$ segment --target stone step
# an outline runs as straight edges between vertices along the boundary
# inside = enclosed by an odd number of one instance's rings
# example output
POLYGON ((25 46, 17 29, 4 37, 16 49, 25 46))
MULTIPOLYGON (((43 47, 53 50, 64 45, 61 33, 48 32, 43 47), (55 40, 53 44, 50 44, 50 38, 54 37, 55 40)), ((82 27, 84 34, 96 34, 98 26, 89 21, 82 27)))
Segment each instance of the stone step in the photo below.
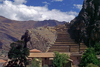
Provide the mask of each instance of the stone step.
POLYGON ((80 46, 77 44, 54 44, 52 45, 59 46, 80 46))
POLYGON ((80 44, 80 46, 86 46, 87 47, 85 44, 80 44))
POLYGON ((58 40, 72 40, 75 41, 73 39, 64 37, 60 37, 60 38, 55 39, 58 40))
POLYGON ((79 45, 75 45, 77 46, 72 46, 69 48, 79 48, 79 45))
POLYGON ((79 52, 79 46, 71 46, 70 48, 70 52, 79 52))
POLYGON ((69 49, 69 46, 51 46, 50 49, 69 49))
POLYGON ((56 35, 59 37, 57 38, 64 37, 70 38, 70 35, 63 35, 65 36, 61 35, 56 35))
POLYGON ((75 42, 72 40, 56 40, 56 42, 75 42))
POLYGON ((74 40, 69 37, 64 37, 60 36, 62 37, 57 37, 58 40, 63 40, 61 39, 66 40, 74 40))
POLYGON ((79 48, 82 48, 80 49, 85 48, 86 49, 88 47, 84 46, 79 48))
POLYGON ((80 44, 80 49, 87 49, 87 46, 83 44, 80 44))
POLYGON ((66 38, 61 39, 59 39, 63 37, 60 37, 55 40, 73 40, 74 42, 74 39, 69 38, 69 39, 65 37, 66 38))
POLYGON ((63 34, 58 33, 57 36, 69 36, 71 34, 67 33, 61 33, 63 34))
POLYGON ((69 35, 69 33, 65 31, 57 31, 57 34, 62 35, 69 35))
POLYGON ((71 35, 67 32, 57 32, 58 35, 71 35))
POLYGON ((77 44, 74 42, 55 42, 55 44, 77 44))
POLYGON ((74 40, 70 39, 64 39, 66 40, 62 39, 56 39, 57 42, 60 41, 58 42, 63 41, 69 42, 67 41, 71 42, 69 41, 74 42, 74 40))
POLYGON ((70 35, 57 35, 59 39, 59 37, 66 37, 70 38, 70 35))
POLYGON ((61 52, 69 52, 69 49, 51 49, 53 50, 49 50, 48 52, 52 52, 56 51, 61 52))
POLYGON ((80 49, 80 52, 83 52, 87 49, 80 49))
MULTIPOLYGON (((67 28, 64 26, 57 26, 56 28, 57 34, 57 38, 54 44, 51 44, 53 45, 49 48, 49 52, 55 52, 53 51, 64 52, 70 52, 68 51, 73 52, 79 52, 79 44, 75 43, 74 39, 71 39, 70 34, 68 32, 68 28, 67 28), (60 28, 57 28, 58 27, 60 28)), ((80 47, 80 51, 84 51, 87 47, 82 43, 81 43, 80 47)))
POLYGON ((70 34, 57 34, 57 36, 70 36, 70 34))
POLYGON ((55 30, 60 31, 58 30, 62 31, 60 30, 67 31, 68 29, 69 28, 63 29, 65 28, 60 28, 55 30))
POLYGON ((70 52, 79 52, 79 49, 71 49, 70 52))
POLYGON ((66 40, 66 39, 69 40, 73 40, 69 37, 68 37, 60 36, 62 37, 57 37, 57 39, 61 39, 66 40))

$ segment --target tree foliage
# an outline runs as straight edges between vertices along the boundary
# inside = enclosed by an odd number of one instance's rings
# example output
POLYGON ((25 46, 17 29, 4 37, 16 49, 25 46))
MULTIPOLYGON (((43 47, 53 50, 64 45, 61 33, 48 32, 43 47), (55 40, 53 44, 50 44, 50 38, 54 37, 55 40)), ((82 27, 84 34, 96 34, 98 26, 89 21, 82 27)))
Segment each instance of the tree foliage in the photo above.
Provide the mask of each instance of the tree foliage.
POLYGON ((8 53, 8 58, 12 61, 9 61, 8 65, 5 67, 26 67, 26 64, 27 66, 29 62, 28 62, 27 58, 29 55, 29 49, 28 48, 24 48, 24 42, 22 41, 16 41, 18 42, 11 43, 10 46, 11 48, 8 53))
POLYGON ((68 62, 69 56, 65 54, 61 54, 58 52, 53 52, 55 53, 55 57, 54 58, 53 63, 55 67, 65 67, 66 63, 68 62))
POLYGON ((88 48, 85 52, 82 57, 81 62, 79 66, 81 67, 85 67, 89 64, 92 63, 96 65, 100 64, 99 63, 98 59, 97 58, 96 54, 93 48, 88 48))
POLYGON ((96 54, 96 55, 100 55, 100 44, 98 43, 97 42, 94 46, 94 47, 96 54))

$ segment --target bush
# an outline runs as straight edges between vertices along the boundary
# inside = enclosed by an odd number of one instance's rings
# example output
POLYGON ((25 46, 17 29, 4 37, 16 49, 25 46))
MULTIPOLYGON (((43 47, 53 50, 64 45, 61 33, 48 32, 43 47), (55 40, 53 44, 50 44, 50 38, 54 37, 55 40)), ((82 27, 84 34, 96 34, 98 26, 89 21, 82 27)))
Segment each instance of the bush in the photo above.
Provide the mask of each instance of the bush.
POLYGON ((98 43, 97 42, 94 46, 95 51, 97 55, 100 55, 100 44, 98 43))
POLYGON ((91 63, 86 66, 87 67, 100 67, 91 63))
POLYGON ((69 56, 65 54, 59 54, 59 52, 53 52, 55 53, 55 57, 54 58, 53 63, 55 67, 65 67, 66 63, 68 62, 69 56))
POLYGON ((92 63, 96 65, 100 64, 99 63, 98 59, 97 58, 96 54, 93 48, 88 48, 84 54, 83 54, 80 65, 78 66, 82 67, 86 67, 88 64, 92 63))

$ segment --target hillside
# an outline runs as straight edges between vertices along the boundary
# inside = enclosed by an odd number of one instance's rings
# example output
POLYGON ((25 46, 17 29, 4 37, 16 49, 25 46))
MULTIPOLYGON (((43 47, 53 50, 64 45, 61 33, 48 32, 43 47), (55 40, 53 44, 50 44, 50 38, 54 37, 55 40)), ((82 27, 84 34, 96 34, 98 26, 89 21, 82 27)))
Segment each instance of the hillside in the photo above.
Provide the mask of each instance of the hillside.
POLYGON ((34 28, 32 29, 34 29, 38 27, 48 26, 52 26, 50 27, 55 26, 60 24, 64 24, 66 22, 59 22, 54 20, 50 20, 38 21, 17 21, 8 19, 4 17, 0 16, 0 47, 3 46, 1 47, 7 50, 9 50, 10 47, 9 46, 10 43, 15 41, 20 40, 21 36, 24 34, 25 30, 30 29, 34 28))
POLYGON ((93 41, 92 45, 94 45, 96 39, 99 43, 98 39, 99 41, 100 39, 100 1, 98 0, 99 1, 93 0, 84 0, 83 6, 80 12, 78 13, 80 14, 76 17, 70 22, 71 26, 69 31, 71 35, 71 38, 75 39, 76 42, 83 42, 87 44, 88 46, 89 42, 89 38, 91 41, 92 43, 93 41))

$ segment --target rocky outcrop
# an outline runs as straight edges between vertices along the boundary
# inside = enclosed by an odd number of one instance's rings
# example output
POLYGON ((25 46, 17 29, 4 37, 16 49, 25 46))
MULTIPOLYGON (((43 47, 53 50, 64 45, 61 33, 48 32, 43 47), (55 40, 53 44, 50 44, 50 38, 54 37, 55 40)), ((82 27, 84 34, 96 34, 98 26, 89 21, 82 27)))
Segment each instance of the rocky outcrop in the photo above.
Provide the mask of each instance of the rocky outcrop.
POLYGON ((41 52, 45 52, 47 50, 47 46, 48 47, 52 44, 53 44, 56 38, 56 32, 54 27, 49 27, 45 26, 47 27, 39 27, 35 29, 28 29, 26 32, 28 31, 28 35, 30 38, 31 39, 27 42, 27 46, 31 49, 37 49, 43 51, 41 52))
POLYGON ((81 42, 85 40, 82 40, 82 37, 86 37, 87 39, 91 39, 91 41, 93 41, 93 37, 94 38, 97 36, 92 36, 96 34, 92 32, 96 32, 97 28, 98 30, 100 26, 100 0, 84 0, 83 6, 78 16, 70 22, 71 26, 69 31, 71 35, 71 37, 77 41, 78 42, 80 42, 81 40, 81 42), (91 33, 87 33, 87 31, 89 32, 91 33))

